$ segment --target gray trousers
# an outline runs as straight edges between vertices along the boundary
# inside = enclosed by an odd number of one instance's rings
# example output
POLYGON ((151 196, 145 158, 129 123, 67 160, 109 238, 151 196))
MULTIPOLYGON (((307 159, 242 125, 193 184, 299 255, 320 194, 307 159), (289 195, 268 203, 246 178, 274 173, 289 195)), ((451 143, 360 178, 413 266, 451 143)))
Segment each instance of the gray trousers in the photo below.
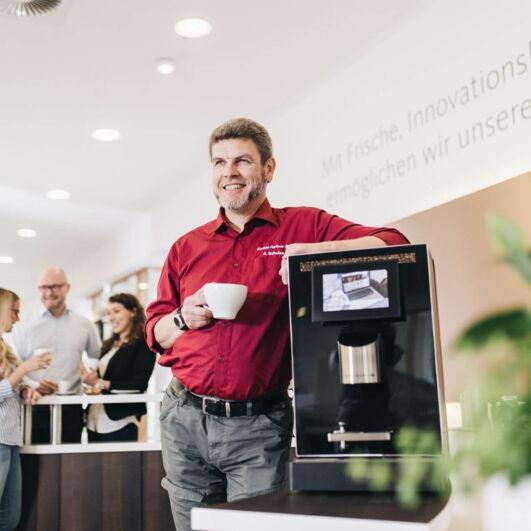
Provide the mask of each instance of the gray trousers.
POLYGON ((293 424, 293 413, 289 399, 275 407, 266 415, 231 417, 227 418, 205 414, 187 402, 186 393, 177 380, 173 379, 166 390, 160 413, 161 428, 162 457, 166 475, 162 481, 162 486, 168 491, 175 525, 178 531, 191 530, 190 512, 193 507, 236 500, 268 493, 285 488, 287 483, 287 469, 293 424))

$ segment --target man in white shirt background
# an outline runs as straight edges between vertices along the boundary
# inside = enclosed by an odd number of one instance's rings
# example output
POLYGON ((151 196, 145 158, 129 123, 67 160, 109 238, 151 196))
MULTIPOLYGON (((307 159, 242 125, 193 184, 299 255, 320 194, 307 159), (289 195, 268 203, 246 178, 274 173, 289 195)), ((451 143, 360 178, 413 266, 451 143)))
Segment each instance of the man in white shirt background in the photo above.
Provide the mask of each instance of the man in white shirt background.
MULTIPOLYGON (((66 392, 75 393, 80 390, 80 364, 83 351, 91 358, 98 358, 101 350, 101 341, 94 325, 89 319, 74 312, 66 305, 66 297, 70 287, 65 272, 57 267, 48 267, 41 276, 38 285, 42 306, 38 312, 18 323, 13 330, 13 343, 16 354, 23 360, 33 355, 36 349, 49 349, 52 353, 52 362, 46 370, 36 371, 29 375, 32 380, 36 382, 37 390, 42 394, 56 393, 60 381, 66 382, 66 392)), ((83 425, 83 412, 80 405, 69 405, 62 408, 62 442, 74 443, 80 442, 83 425)), ((49 406, 35 406, 33 412, 32 443, 50 443, 50 415, 49 406)))

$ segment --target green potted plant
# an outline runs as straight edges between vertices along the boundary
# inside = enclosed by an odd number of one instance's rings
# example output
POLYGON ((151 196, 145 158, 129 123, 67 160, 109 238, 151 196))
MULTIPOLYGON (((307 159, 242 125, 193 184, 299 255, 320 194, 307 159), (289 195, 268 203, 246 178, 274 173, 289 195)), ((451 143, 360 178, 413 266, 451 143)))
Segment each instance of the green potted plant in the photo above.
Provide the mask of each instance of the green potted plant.
MULTIPOLYGON (((473 425, 461 442, 450 462, 441 459, 424 460, 421 456, 438 452, 435 434, 407 427, 400 431, 397 438, 397 446, 400 452, 412 456, 400 464, 396 481, 396 492, 399 503, 414 509, 420 502, 420 484, 427 485, 435 490, 444 483, 443 479, 450 475, 464 490, 483 489, 483 506, 487 513, 483 518, 485 529, 523 529, 530 525, 531 515, 525 517, 523 512, 531 510, 531 311, 529 306, 499 310, 476 321, 466 328, 455 344, 456 349, 472 355, 481 355, 488 360, 488 368, 473 385, 473 425), (501 525, 496 514, 496 501, 500 501, 501 525), (520 499, 525 501, 522 508, 513 507, 520 499)), ((531 257, 521 230, 509 221, 492 215, 486 222, 496 247, 501 251, 503 260, 522 276, 526 284, 523 288, 528 292, 531 281, 531 257)), ((391 480, 391 472, 378 461, 353 460, 349 471, 356 479, 365 478, 373 490, 388 490, 391 480)))
MULTIPOLYGON (((472 324, 462 333, 456 343, 456 348, 470 354, 481 355, 487 360, 488 368, 475 384, 473 412, 474 423, 471 436, 464 439, 452 462, 452 468, 462 481, 465 488, 472 489, 481 486, 483 490, 482 502, 484 529, 517 529, 518 525, 528 526, 531 521, 530 509, 531 505, 531 309, 524 306, 504 309, 483 317, 472 324), (520 508, 516 507, 520 499, 525 501, 520 508), (527 509, 528 517, 523 516, 527 509)), ((531 281, 531 255, 526 245, 522 231, 508 220, 492 215, 487 221, 490 234, 504 261, 512 267, 524 280, 523 291, 529 297, 531 281)))

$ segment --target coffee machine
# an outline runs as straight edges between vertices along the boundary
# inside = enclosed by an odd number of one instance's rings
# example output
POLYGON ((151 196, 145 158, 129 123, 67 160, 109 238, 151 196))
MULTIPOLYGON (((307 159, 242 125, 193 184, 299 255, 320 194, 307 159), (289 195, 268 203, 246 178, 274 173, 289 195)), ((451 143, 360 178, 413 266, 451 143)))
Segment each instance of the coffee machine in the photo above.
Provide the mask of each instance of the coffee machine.
POLYGON ((365 482, 352 480, 346 470, 351 459, 385 460, 392 466, 409 457, 397 445, 397 436, 402 428, 411 427, 436 433, 437 446, 430 455, 422 456, 428 459, 445 454, 447 447, 447 435, 433 263, 426 245, 401 245, 381 248, 289 256, 289 295, 295 419, 295 457, 290 463, 290 489, 295 490, 367 490, 365 482))

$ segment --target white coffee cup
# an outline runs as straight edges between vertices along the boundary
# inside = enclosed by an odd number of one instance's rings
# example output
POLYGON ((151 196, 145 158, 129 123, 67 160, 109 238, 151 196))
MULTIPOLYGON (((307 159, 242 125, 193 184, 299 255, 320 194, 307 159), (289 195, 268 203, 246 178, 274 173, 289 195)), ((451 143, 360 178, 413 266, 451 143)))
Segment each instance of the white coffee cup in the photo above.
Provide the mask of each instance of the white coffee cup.
POLYGON ((61 380, 57 382, 58 387, 57 392, 59 394, 66 394, 68 391, 69 386, 69 382, 65 380, 61 380))
POLYGON ((248 290, 247 286, 239 284, 223 283, 208 283, 204 285, 203 291, 208 307, 212 312, 214 318, 219 319, 231 320, 234 319, 243 305, 246 299, 248 290))
POLYGON ((84 366, 87 371, 96 371, 98 367, 98 364, 99 360, 94 358, 86 357, 83 362, 84 366))

